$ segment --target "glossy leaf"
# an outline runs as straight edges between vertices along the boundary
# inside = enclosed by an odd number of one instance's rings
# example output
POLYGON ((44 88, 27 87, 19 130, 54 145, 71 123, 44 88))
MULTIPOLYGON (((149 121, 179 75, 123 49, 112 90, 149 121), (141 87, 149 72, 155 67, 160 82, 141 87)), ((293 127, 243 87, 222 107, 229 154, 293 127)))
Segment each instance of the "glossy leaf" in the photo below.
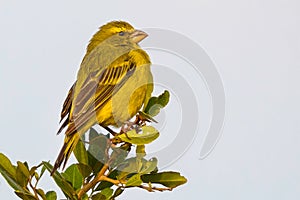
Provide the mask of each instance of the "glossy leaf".
POLYGON ((156 158, 152 158, 148 161, 144 161, 142 167, 139 172, 141 174, 147 174, 153 172, 156 168, 157 170, 157 166, 158 162, 156 158))
POLYGON ((129 152, 131 148, 131 144, 127 143, 124 144, 120 146, 122 147, 116 147, 112 148, 113 150, 113 152, 111 156, 113 159, 113 161, 110 166, 112 169, 118 166, 122 163, 123 163, 126 158, 127 157, 129 152))
POLYGON ((22 162, 18 161, 17 163, 16 176, 16 180, 19 184, 20 185, 24 188, 26 187, 30 177, 30 174, 28 169, 22 162))
POLYGON ((122 194, 124 190, 122 187, 118 187, 115 191, 113 195, 110 200, 112 199, 113 200, 118 196, 122 194))
POLYGON ((46 196, 43 190, 41 189, 36 189, 36 191, 41 198, 42 196, 42 199, 46 199, 46 196))
POLYGON ((93 171, 91 167, 87 165, 85 165, 81 163, 77 164, 76 164, 80 172, 83 177, 84 178, 88 177, 92 172, 93 171))
POLYGON ((16 175, 16 167, 12 165, 11 161, 7 158, 4 154, 0 153, 0 168, 2 168, 5 172, 6 170, 7 176, 8 174, 11 178, 15 179, 16 175))
POLYGON ((156 158, 152 158, 149 160, 143 159, 145 158, 140 159, 140 158, 133 157, 133 158, 126 159, 117 169, 119 172, 117 178, 119 180, 126 180, 127 176, 131 174, 137 174, 135 173, 143 174, 150 173, 154 171, 157 167, 157 160, 156 158))
POLYGON ((141 118, 149 121, 152 122, 158 123, 151 115, 144 112, 144 111, 140 111, 138 112, 141 118))
POLYGON ((85 194, 83 195, 81 200, 90 200, 89 196, 87 195, 89 194, 85 194))
POLYGON ((100 193, 98 193, 94 194, 91 198, 93 200, 107 200, 106 196, 100 193))
POLYGON ((43 165, 39 176, 42 177, 46 169, 47 168, 43 165))
POLYGON ((113 189, 109 188, 106 188, 102 190, 101 193, 103 195, 107 198, 105 199, 109 199, 111 197, 113 193, 113 189))
POLYGON ((54 191, 50 191, 46 193, 46 200, 57 200, 57 195, 54 191))
POLYGON ((119 138, 123 141, 126 142, 133 144, 140 145, 142 145, 150 143, 159 137, 159 133, 154 127, 150 126, 144 126, 141 128, 142 132, 141 133, 137 133, 135 129, 132 130, 127 132, 126 134, 122 134, 117 136, 119 138))
POLYGON ((83 164, 88 165, 88 155, 83 142, 81 141, 83 140, 79 140, 73 152, 78 162, 83 164))
POLYGON ((174 188, 187 182, 187 179, 183 176, 179 175, 181 174, 177 172, 160 172, 162 173, 150 174, 146 174, 141 176, 142 181, 145 183, 156 183, 161 184, 165 186, 170 188, 174 188))
POLYGON ((163 93, 157 97, 151 97, 147 105, 144 110, 144 112, 148 114, 153 117, 157 115, 160 111, 160 109, 164 107, 168 104, 170 96, 169 92, 166 89, 163 93))
POLYGON ((106 151, 108 143, 108 137, 102 134, 98 134, 94 129, 90 129, 89 138, 89 143, 88 152, 95 158, 102 163, 104 163, 108 160, 107 159, 106 151))
POLYGON ((105 152, 108 144, 107 144, 109 136, 110 135, 105 135, 97 133, 97 132, 95 129, 91 128, 89 132, 89 145, 87 153, 88 153, 88 158, 89 166, 91 166, 94 173, 97 174, 100 170, 102 167, 104 162, 106 162, 107 158, 105 152))
POLYGON ((135 157, 134 158, 130 158, 125 160, 124 163, 123 163, 116 169, 120 172, 119 173, 117 177, 118 180, 125 180, 129 174, 133 174, 138 173, 137 165, 137 161, 135 157))
MULTIPOLYGON (((64 193, 67 196, 72 199, 74 195, 76 195, 75 191, 70 183, 66 181, 66 179, 57 171, 55 171, 55 172, 52 176, 54 179, 56 183, 59 187, 64 193)), ((43 162, 43 164, 50 173, 54 167, 49 163, 47 162, 43 162)))
POLYGON ((25 192, 25 191, 21 185, 19 185, 19 183, 8 174, 7 171, 6 171, 0 167, 0 172, 10 186, 15 190, 16 190, 20 191, 25 192))
POLYGON ((38 200, 35 196, 27 192, 15 191, 15 194, 23 200, 38 200))
POLYGON ((76 164, 72 164, 71 166, 66 169, 64 173, 62 173, 63 177, 68 181, 69 181, 75 190, 79 189, 79 187, 80 189, 83 183, 83 177, 79 170, 77 165, 76 164))
MULTIPOLYGON (((99 191, 105 189, 105 188, 109 188, 113 186, 113 183, 107 181, 104 181, 100 182, 100 184, 96 187, 95 191, 99 191)), ((119 171, 116 170, 112 171, 110 174, 109 172, 108 178, 115 179, 116 179, 117 174, 118 176, 118 172, 119 171)))
MULTIPOLYGON (((31 167, 29 171, 30 175, 31 176, 35 175, 36 176, 35 174, 37 174, 36 170, 41 166, 34 166, 32 167, 31 167)), ((25 165, 28 170, 29 168, 26 162, 23 164, 25 165)), ((38 177, 40 177, 39 174, 38 177)), ((42 170, 43 172, 43 167, 42 170)), ((42 173, 41 174, 42 176, 42 173)))
POLYGON ((140 174, 136 174, 134 175, 128 179, 128 181, 126 183, 126 187, 132 187, 141 185, 143 182, 141 179, 141 178, 140 174))

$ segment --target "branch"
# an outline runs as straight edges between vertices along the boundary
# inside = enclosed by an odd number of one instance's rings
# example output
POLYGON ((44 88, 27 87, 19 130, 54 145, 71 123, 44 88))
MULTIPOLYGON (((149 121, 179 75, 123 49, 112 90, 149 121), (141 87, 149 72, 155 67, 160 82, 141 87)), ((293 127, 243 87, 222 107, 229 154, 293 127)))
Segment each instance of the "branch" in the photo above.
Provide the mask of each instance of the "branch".
POLYGON ((150 192, 159 191, 161 192, 166 191, 172 191, 172 188, 163 188, 153 187, 149 186, 148 188, 148 186, 140 185, 141 186, 137 186, 139 187, 146 190, 150 192))
POLYGON ((105 173, 109 167, 108 163, 104 164, 102 168, 95 178, 90 182, 84 185, 80 191, 79 191, 77 195, 78 195, 78 199, 82 199, 80 198, 88 191, 92 188, 100 181, 102 181, 103 177, 105 177, 105 173))

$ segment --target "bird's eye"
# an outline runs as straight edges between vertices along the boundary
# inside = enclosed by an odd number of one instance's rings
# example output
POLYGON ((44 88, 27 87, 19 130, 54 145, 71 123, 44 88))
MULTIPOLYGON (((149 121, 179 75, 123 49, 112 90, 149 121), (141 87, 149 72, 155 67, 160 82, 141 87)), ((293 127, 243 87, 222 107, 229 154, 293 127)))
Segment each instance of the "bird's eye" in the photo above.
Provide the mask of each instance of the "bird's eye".
POLYGON ((126 34, 122 31, 120 32, 119 33, 120 36, 124 36, 126 34))

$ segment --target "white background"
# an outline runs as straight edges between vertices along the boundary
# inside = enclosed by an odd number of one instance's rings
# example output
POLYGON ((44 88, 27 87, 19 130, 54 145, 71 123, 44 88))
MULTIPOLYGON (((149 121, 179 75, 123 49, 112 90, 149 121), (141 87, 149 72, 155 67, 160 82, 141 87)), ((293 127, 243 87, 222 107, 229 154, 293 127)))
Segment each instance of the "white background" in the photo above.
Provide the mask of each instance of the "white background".
MULTIPOLYGON (((179 171, 188 178, 188 183, 172 192, 152 193, 136 189, 127 190, 119 199, 172 199, 239 200, 265 200, 300 199, 300 147, 299 108, 300 96, 299 87, 300 57, 299 0, 245 0, 155 1, 88 1, 79 3, 74 1, 53 1, 45 2, 28 0, 26 1, 2 1, 0 7, 0 126, 1 133, 0 150, 15 162, 19 160, 28 161, 31 166, 43 160, 55 161, 64 136, 56 137, 60 109, 68 89, 74 80, 89 39, 99 26, 109 21, 122 19, 128 21, 136 27, 155 27, 173 30, 186 35, 203 47, 214 62, 223 80, 226 94, 226 119, 222 137, 211 155, 204 160, 199 160, 201 141, 197 137, 190 149, 183 156, 167 169, 179 171)), ((2 177, 0 180, 0 189, 1 199, 17 199, 2 177)), ((57 190, 51 180, 46 177, 41 184, 44 188, 57 190)))

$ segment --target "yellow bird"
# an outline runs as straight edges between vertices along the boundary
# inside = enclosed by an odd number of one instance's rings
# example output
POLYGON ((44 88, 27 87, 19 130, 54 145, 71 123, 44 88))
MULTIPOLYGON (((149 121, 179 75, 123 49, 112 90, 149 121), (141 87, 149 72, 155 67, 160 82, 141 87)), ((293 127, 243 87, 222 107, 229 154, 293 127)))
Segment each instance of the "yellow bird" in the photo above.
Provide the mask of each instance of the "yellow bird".
POLYGON ((129 23, 121 21, 112 21, 100 27, 98 32, 94 34, 87 47, 86 55, 84 57, 77 75, 77 79, 69 91, 61 113, 61 126, 58 132, 59 133, 66 127, 64 143, 55 163, 51 175, 63 164, 63 169, 68 159, 82 135, 91 127, 96 124, 106 128, 111 125, 119 127, 125 122, 133 117, 140 110, 142 106, 147 104, 153 90, 152 75, 150 68, 151 64, 149 55, 137 44, 148 35, 144 32, 133 28, 129 23))

